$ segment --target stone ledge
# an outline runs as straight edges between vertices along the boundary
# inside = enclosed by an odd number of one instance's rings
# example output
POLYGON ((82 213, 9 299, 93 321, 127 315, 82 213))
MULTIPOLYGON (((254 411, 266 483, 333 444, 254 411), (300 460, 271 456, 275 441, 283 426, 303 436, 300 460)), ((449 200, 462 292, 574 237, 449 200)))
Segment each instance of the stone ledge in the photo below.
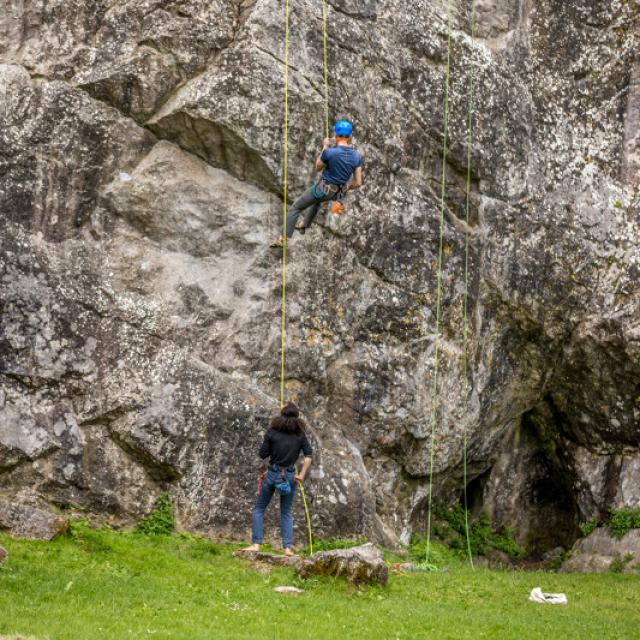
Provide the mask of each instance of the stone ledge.
POLYGON ((233 553, 233 556, 242 559, 248 560, 254 562, 261 562, 276 566, 290 567, 288 566, 296 567, 300 564, 301 560, 298 556, 287 556, 258 551, 253 551, 239 550, 233 553))
POLYGON ((560 572, 567 572, 601 573, 611 571, 614 562, 622 563, 620 567, 621 571, 627 573, 640 570, 640 530, 635 529, 631 530, 619 540, 613 537, 606 528, 599 527, 586 537, 577 541, 573 548, 571 557, 563 563, 560 572))

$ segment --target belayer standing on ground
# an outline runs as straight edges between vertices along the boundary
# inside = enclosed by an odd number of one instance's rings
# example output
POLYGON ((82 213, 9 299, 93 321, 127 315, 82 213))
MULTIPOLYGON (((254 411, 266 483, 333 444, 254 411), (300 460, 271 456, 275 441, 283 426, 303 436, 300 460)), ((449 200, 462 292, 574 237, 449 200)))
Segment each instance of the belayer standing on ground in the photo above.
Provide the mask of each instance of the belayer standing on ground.
POLYGON ((259 455, 263 462, 263 466, 259 479, 256 503, 253 511, 252 528, 252 545, 245 551, 258 551, 263 541, 263 531, 264 513, 275 492, 280 494, 281 535, 284 553, 289 556, 293 555, 292 549, 293 525, 292 507, 297 483, 302 484, 312 462, 312 449, 305 433, 306 424, 299 416, 299 410, 294 403, 290 402, 281 409, 280 415, 273 418, 259 451, 259 455), (304 461, 301 471, 294 477, 294 466, 301 452, 304 454, 304 461))
MULTIPOLYGON (((351 123, 345 120, 339 120, 334 127, 335 141, 335 146, 331 146, 331 139, 326 138, 323 143, 323 148, 314 165, 317 171, 323 171, 321 179, 295 200, 288 212, 286 220, 286 231, 287 239, 291 238, 296 228, 302 235, 309 228, 317 214, 320 207, 325 201, 336 200, 341 210, 341 203, 347 191, 359 188, 363 185, 362 157, 351 145, 351 138, 353 130, 351 123), (306 210, 304 221, 301 225, 296 223, 301 213, 306 210)), ((281 236, 270 245, 274 247, 281 247, 284 241, 281 236)))

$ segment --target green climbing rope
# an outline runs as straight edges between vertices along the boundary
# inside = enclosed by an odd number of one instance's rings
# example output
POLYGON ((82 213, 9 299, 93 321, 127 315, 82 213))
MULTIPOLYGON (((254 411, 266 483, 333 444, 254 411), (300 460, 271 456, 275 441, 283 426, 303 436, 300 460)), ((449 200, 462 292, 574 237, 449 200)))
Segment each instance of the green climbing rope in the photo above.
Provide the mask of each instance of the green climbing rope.
POLYGON ((447 56, 445 76, 443 126, 443 143, 439 225, 439 234, 436 293, 436 313, 434 351, 434 362, 432 376, 431 411, 430 422, 431 427, 429 473, 427 529, 426 563, 430 561, 433 481, 433 473, 435 457, 435 444, 437 413, 439 359, 441 306, 442 290, 442 272, 446 181, 446 169, 448 134, 449 100, 449 91, 451 64, 452 34, 452 1, 448 0, 447 23, 447 56))
MULTIPOLYGON (((433 473, 435 458, 435 443, 437 419, 438 395, 439 352, 441 332, 442 278, 444 223, 446 184, 446 168, 448 147, 449 98, 452 44, 452 4, 449 0, 447 15, 447 57, 445 77, 444 99, 442 168, 441 183, 436 298, 436 320, 434 350, 434 362, 432 378, 431 414, 430 418, 431 430, 428 496, 427 537, 426 562, 430 560, 431 546, 432 502, 433 492, 433 473)), ((463 357, 462 368, 464 395, 463 462, 463 493, 465 520, 465 532, 468 560, 473 569, 473 561, 470 538, 467 489, 467 458, 469 415, 468 352, 469 343, 468 300, 469 278, 469 216, 471 201, 471 171, 473 128, 473 113, 475 82, 475 62, 472 56, 469 70, 467 116, 467 161, 465 207, 466 211, 464 277, 463 320, 463 357)), ((475 42, 476 16, 476 0, 472 0, 471 11, 471 41, 475 42)))
MULTIPOLYGON (((473 123, 473 114, 476 64, 472 54, 470 64, 468 86, 467 142, 467 161, 465 207, 466 217, 465 240, 464 279, 463 317, 463 373, 464 388, 463 447, 463 471, 465 530, 468 557, 470 565, 474 569, 470 538, 467 488, 468 481, 467 476, 467 460, 469 413, 468 351, 468 331, 469 327, 468 314, 469 264, 469 233, 471 194, 473 123)), ((472 0, 471 13, 471 37, 472 45, 475 41, 476 15, 476 2, 472 0)))

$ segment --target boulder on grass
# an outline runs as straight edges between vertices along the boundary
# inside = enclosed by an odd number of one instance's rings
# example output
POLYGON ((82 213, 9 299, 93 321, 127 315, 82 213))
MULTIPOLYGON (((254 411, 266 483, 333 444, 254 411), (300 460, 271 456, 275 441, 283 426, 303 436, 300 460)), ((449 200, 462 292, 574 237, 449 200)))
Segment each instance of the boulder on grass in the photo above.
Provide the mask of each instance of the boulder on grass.
POLYGON ((49 512, 29 505, 14 503, 7 500, 0 500, 0 530, 6 530, 12 537, 21 538, 50 540, 66 530, 68 526, 68 518, 60 517, 49 512))
POLYGON ((318 552, 302 562, 298 570, 299 577, 306 578, 318 575, 342 577, 354 584, 371 584, 386 585, 388 578, 388 568, 380 551, 371 542, 357 547, 318 552))
POLYGON ((4 564, 7 559, 8 555, 7 551, 4 548, 0 546, 0 567, 4 564))

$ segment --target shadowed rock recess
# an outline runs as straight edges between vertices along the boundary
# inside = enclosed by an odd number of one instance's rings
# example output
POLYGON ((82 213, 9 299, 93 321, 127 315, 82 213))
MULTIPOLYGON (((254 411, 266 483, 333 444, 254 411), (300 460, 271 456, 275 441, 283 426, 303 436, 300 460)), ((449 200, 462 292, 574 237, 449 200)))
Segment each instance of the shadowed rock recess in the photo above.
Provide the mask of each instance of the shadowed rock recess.
MULTIPOLYGON (((281 225, 284 9, 281 0, 26 0, 6 3, 0 17, 0 488, 3 498, 43 508, 72 507, 127 525, 149 511, 160 492, 171 490, 181 527, 214 536, 246 537, 256 482, 255 451, 279 400, 281 258, 267 247, 281 225)), ((453 2, 452 64, 444 246, 443 296, 434 465, 434 500, 453 505, 462 496, 464 424, 468 423, 468 477, 474 510, 488 509, 496 525, 512 526, 519 541, 541 551, 575 541, 580 521, 605 514, 612 506, 640 506, 640 57, 640 7, 637 1, 546 0, 478 1, 477 38, 471 39, 470 0, 453 2), (469 373, 462 379, 468 73, 475 65, 470 226, 469 373)), ((354 536, 395 544, 423 528, 428 484, 447 20, 446 1, 331 0, 328 7, 330 115, 353 119, 368 184, 347 202, 347 215, 321 222, 289 245, 286 394, 301 404, 318 454, 307 488, 315 536, 354 536)), ((297 0, 291 3, 289 194, 308 185, 324 126, 321 3, 297 0)), ((297 501, 298 542, 306 537, 301 501, 297 501)))

